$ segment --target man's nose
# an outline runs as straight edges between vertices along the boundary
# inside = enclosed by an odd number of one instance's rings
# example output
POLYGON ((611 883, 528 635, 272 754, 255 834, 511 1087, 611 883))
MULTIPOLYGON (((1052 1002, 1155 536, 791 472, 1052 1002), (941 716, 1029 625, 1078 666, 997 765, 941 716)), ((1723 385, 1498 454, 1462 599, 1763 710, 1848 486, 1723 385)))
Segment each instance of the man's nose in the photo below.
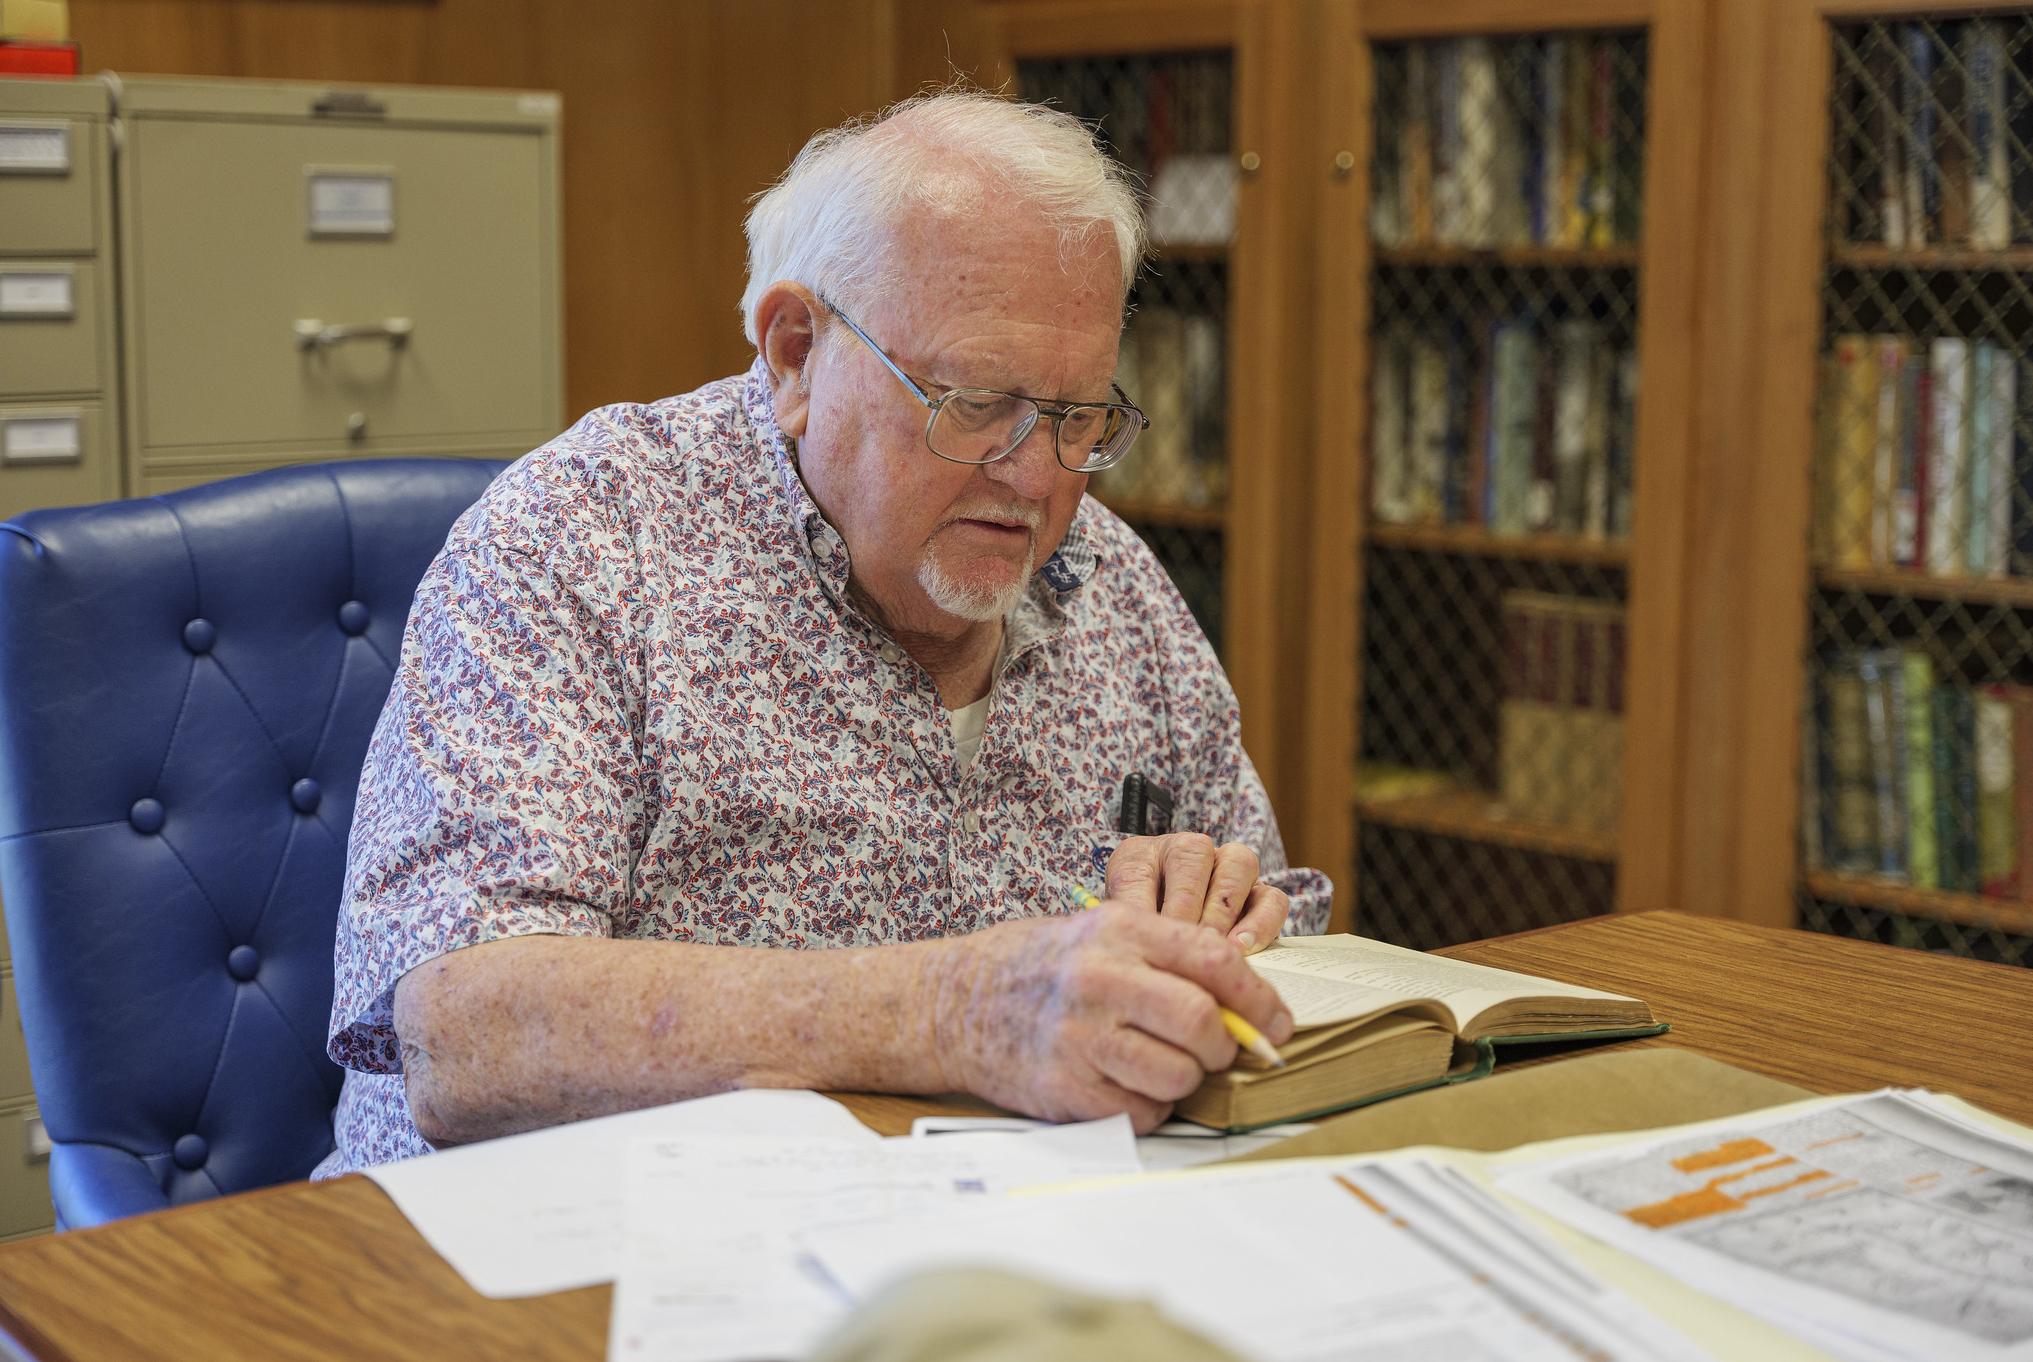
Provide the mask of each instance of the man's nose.
POLYGON ((985 466, 985 471, 991 479, 1033 502, 1042 502, 1050 496, 1059 478, 1068 475, 1056 458, 1056 432, 1051 419, 1041 416, 1019 445, 1002 459, 985 466))

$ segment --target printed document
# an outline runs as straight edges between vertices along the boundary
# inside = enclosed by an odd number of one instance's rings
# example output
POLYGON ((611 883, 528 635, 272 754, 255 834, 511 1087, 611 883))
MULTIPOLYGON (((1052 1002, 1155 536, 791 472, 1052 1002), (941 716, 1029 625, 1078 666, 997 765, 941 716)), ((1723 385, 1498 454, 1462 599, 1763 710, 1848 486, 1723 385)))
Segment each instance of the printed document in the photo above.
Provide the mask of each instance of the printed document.
POLYGON ((636 1137, 686 1134, 820 1136, 875 1145, 880 1139, 839 1103, 813 1092, 751 1089, 605 1117, 457 1148, 365 1170, 432 1246, 477 1292, 490 1297, 518 1297, 612 1281, 621 1252, 624 1196, 623 1167, 629 1142, 636 1137))
POLYGON ((1499 1187, 1588 1234, 1844 1358, 2033 1360, 2033 1148, 1973 1122, 1931 1094, 1887 1091, 1764 1120, 1748 1116, 1531 1165, 1503 1175, 1499 1187))
POLYGON ((734 1359, 801 1356, 846 1313, 847 1300, 807 1261, 805 1238, 833 1224, 860 1222, 905 1223, 955 1205, 983 1205, 1019 1187, 1136 1173, 1132 1127, 1124 1116, 1089 1123, 943 1139, 860 1140, 678 1136, 633 1141, 629 1154, 626 1243, 611 1318, 608 1356, 618 1362, 730 1362, 734 1359))

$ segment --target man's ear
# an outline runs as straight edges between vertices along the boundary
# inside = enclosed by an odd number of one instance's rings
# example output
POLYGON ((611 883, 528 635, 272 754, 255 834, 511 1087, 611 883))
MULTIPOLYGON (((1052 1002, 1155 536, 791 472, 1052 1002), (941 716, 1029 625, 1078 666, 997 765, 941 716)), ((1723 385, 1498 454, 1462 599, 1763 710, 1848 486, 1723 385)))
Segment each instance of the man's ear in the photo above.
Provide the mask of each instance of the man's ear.
POLYGON ((820 311, 823 306, 808 289, 792 281, 779 281, 771 285, 756 303, 755 321, 760 350, 770 374, 775 418, 784 435, 796 440, 804 435, 809 414, 813 353, 820 311))

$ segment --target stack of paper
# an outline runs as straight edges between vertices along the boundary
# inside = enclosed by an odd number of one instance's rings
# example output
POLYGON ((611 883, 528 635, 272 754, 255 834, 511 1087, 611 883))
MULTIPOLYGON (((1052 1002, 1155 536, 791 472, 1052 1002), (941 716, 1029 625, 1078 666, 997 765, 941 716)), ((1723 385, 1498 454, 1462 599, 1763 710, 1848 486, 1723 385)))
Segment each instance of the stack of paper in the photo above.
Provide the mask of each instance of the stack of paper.
POLYGON ((1889 1091, 1765 1117, 1745 1117, 1626 1140, 1605 1149, 1528 1163, 1502 1176, 1498 1186, 1577 1229, 1840 1358, 1871 1362, 2033 1359, 2033 1150, 1964 1105, 1924 1092, 1889 1091))

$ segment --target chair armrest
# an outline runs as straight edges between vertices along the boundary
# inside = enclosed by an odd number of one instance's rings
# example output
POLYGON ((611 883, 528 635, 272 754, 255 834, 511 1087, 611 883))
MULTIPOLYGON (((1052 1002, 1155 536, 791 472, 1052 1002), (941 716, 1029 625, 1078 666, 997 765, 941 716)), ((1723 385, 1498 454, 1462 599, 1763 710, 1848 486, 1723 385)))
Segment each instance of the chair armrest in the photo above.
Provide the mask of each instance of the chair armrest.
POLYGON ((50 1160, 50 1192, 59 1222, 67 1229, 84 1228, 170 1206, 170 1198, 148 1160, 109 1145, 59 1142, 53 1147, 50 1160))

